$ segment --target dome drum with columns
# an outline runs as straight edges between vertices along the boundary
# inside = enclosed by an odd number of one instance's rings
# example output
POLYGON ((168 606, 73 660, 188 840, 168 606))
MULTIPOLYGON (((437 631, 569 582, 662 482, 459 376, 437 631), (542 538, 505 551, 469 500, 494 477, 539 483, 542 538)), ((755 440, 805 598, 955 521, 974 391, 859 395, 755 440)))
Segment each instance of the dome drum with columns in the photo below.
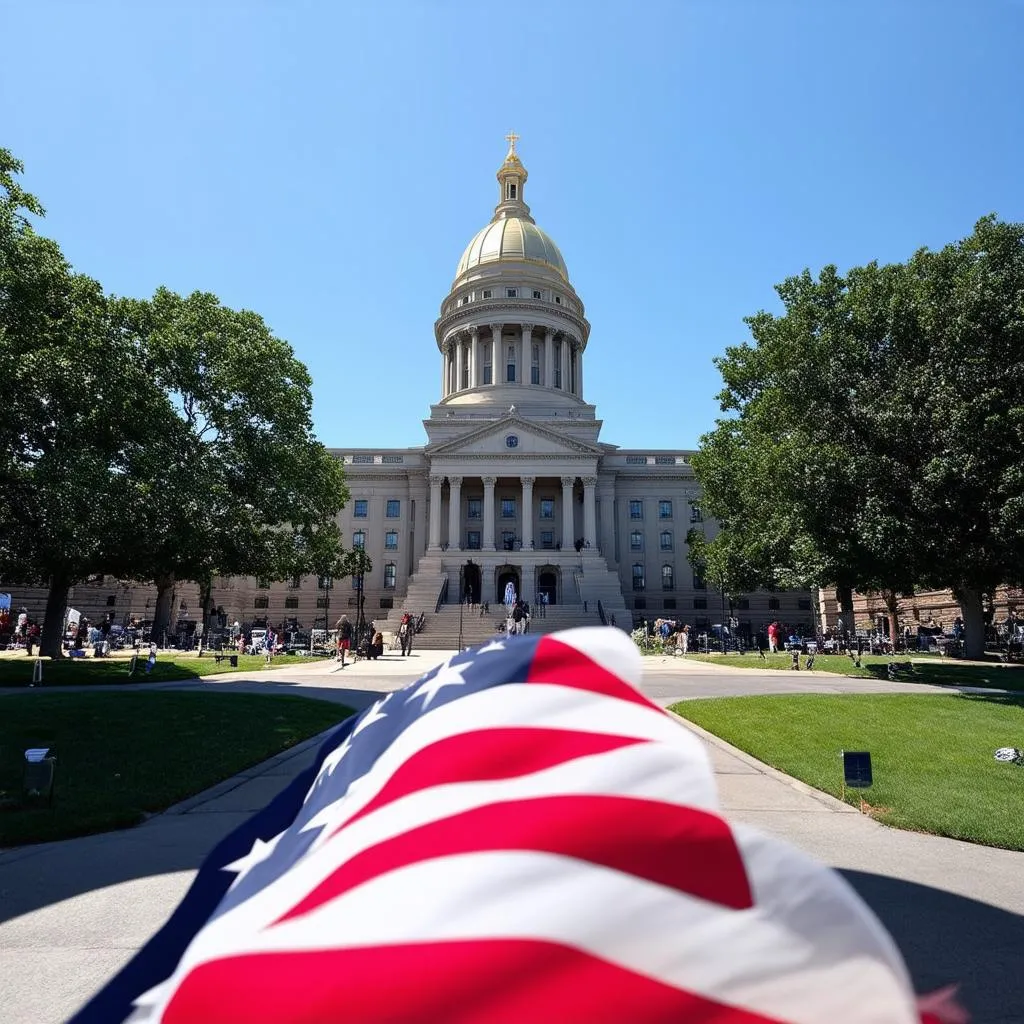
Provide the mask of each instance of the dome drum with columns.
MULTIPOLYGON (((498 172, 499 200, 492 217, 465 249, 433 330, 441 361, 439 395, 424 422, 427 445, 402 449, 332 449, 344 463, 350 498, 338 519, 347 545, 364 547, 374 566, 363 582, 366 615, 388 632, 406 609, 427 619, 418 644, 442 648, 488 639, 505 615, 498 610, 508 582, 534 607, 534 632, 605 622, 629 629, 638 619, 664 617, 690 623, 698 632, 724 617, 717 598, 690 569, 685 538, 694 524, 714 535, 714 524, 703 524, 689 452, 655 447, 627 451, 599 440, 603 425, 584 397, 584 359, 591 330, 559 247, 535 222, 523 198, 528 175, 509 134, 509 149, 498 172), (468 616, 460 598, 474 602, 468 616)), ((276 583, 246 579, 214 580, 213 603, 228 621, 251 625, 323 627, 328 602, 315 577, 276 583)), ((155 594, 146 586, 121 587, 111 596, 105 583, 74 588, 71 603, 93 618, 116 606, 118 617, 145 613, 155 594)), ((760 628, 776 617, 793 624, 802 623, 804 594, 739 596, 739 630, 760 628)), ((358 606, 352 581, 339 581, 329 600, 330 620, 358 606)), ((41 615, 45 590, 11 593, 15 603, 41 615)), ((182 585, 174 609, 199 605, 195 585, 182 585)))

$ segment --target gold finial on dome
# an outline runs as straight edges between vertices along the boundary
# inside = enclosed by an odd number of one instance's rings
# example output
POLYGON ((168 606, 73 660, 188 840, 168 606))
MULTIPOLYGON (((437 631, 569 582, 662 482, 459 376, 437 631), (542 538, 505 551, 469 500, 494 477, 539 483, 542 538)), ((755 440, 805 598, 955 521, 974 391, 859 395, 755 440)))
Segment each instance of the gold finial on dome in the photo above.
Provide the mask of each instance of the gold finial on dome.
POLYGON ((515 155, 515 145, 520 136, 513 131, 510 130, 508 134, 505 137, 509 144, 509 155, 515 155))

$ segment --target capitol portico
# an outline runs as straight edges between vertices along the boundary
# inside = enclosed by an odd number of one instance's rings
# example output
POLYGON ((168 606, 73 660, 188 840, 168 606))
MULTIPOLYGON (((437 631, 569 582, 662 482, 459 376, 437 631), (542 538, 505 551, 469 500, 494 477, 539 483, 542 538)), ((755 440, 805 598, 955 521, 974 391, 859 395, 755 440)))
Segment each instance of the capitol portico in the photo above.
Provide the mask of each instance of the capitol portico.
MULTIPOLYGON (((600 439, 603 425, 584 388, 590 326, 558 245, 536 223, 525 200, 528 175, 510 134, 508 151, 497 172, 498 200, 491 218, 465 248, 433 329, 440 364, 439 398, 424 421, 427 444, 403 449, 330 449, 344 464, 351 498, 338 519, 347 545, 366 549, 373 566, 363 581, 366 617, 394 623, 404 609, 428 617, 422 640, 435 646, 479 639, 494 631, 497 613, 458 626, 460 599, 499 604, 508 581, 533 605, 546 594, 549 629, 604 620, 629 629, 637 619, 665 616, 703 628, 723 619, 723 602, 688 565, 686 538, 690 528, 715 529, 702 521, 699 488, 690 465, 690 451, 655 447, 627 451, 600 439)), ((305 629, 356 606, 355 580, 338 581, 330 595, 314 576, 290 580, 214 579, 213 601, 223 620, 280 625, 292 620, 305 629)), ((75 588, 71 603, 91 615, 113 608, 117 618, 145 614, 153 595, 146 589, 105 580, 75 588)), ((811 622, 809 594, 732 595, 741 630, 761 627, 773 618, 811 622)), ((195 585, 182 585, 175 612, 195 615, 195 585)))

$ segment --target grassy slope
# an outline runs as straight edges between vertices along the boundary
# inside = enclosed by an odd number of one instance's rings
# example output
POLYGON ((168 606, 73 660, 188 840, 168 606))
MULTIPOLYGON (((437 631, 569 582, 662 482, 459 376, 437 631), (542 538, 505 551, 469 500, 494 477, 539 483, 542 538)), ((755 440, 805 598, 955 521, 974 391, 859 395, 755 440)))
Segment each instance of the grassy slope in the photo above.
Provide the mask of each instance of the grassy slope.
POLYGON ((0 808, 0 847, 91 833, 136 824, 148 814, 161 810, 334 725, 351 713, 341 705, 289 696, 161 692, 103 692, 48 695, 38 692, 0 697, 0 791, 16 797, 20 792, 24 749, 33 746, 51 746, 57 759, 54 808, 0 808))
POLYGON ((1024 768, 996 762, 992 753, 1001 746, 1024 746, 1024 698, 993 696, 887 694, 879 695, 805 695, 753 697, 684 701, 672 710, 772 766, 834 796, 841 795, 841 749, 871 751, 875 785, 866 791, 847 791, 847 801, 856 805, 862 792, 876 819, 889 825, 1024 851, 1024 768))

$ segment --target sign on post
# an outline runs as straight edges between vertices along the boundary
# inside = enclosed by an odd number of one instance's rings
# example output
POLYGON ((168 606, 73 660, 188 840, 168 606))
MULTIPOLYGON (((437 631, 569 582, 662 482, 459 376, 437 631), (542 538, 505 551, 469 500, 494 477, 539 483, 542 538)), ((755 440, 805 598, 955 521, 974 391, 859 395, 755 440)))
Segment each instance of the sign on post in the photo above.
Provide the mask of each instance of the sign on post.
POLYGON ((854 752, 842 751, 844 770, 844 785, 851 788, 866 788, 872 786, 872 775, 871 756, 869 752, 854 752))

